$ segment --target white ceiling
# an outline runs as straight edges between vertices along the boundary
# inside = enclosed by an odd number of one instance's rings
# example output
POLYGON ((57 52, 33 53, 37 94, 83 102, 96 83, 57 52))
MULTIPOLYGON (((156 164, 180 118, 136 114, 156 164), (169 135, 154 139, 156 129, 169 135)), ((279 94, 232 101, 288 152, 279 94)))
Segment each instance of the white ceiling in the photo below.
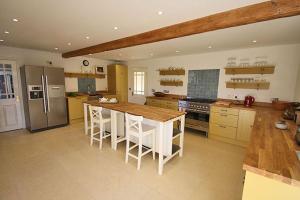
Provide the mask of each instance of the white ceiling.
MULTIPOLYGON (((115 0, 63 0, 59 1, 51 0, 28 0, 24 1, 16 0, 0 0, 0 39, 5 41, 0 43, 4 45, 50 51, 65 52, 105 42, 174 24, 220 12, 256 3, 263 2, 263 0, 221 0, 217 1, 205 0, 150 0, 129 0, 125 1, 115 0), (19 22, 12 22, 13 17, 19 19, 19 22), (157 15, 158 11, 163 11, 163 15, 157 15), (86 35, 90 37, 90 40, 85 39, 86 35), (119 30, 113 30, 116 25, 119 30), (9 31, 9 34, 5 34, 4 31, 9 31), (53 49, 58 46, 58 50, 53 49), (68 45, 69 41, 72 45, 68 45)), ((228 49, 249 47, 256 45, 270 45, 292 43, 300 43, 300 17, 288 18, 206 33, 172 40, 117 50, 91 55, 94 57, 105 59, 119 60, 142 59, 152 57, 157 57, 174 55, 179 54, 186 54, 228 49), (251 42, 254 39, 259 41, 255 44, 251 42), (206 48, 210 45, 214 47, 211 49, 206 48), (176 50, 182 51, 176 54, 176 50)))

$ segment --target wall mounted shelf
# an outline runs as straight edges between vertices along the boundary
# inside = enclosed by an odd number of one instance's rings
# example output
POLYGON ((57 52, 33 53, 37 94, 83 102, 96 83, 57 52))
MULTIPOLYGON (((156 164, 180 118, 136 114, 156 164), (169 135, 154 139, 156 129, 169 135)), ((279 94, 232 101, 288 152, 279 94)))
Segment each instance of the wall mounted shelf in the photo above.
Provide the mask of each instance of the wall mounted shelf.
POLYGON ((257 82, 243 83, 227 82, 226 83, 226 88, 243 89, 259 89, 257 90, 262 89, 269 89, 270 85, 270 82, 257 82))
POLYGON ((179 80, 174 81, 170 80, 160 80, 160 85, 163 86, 174 86, 178 87, 179 86, 183 86, 183 81, 179 80))
POLYGON ((183 69, 160 69, 159 72, 160 75, 185 75, 185 70, 183 69))
POLYGON ((64 73, 65 77, 81 78, 96 78, 103 79, 105 78, 105 74, 99 74, 83 73, 70 73, 66 72, 64 73))
POLYGON ((269 66, 258 66, 240 67, 225 67, 225 74, 233 75, 238 74, 273 74, 275 69, 275 66, 271 66, 271 65, 269 66))

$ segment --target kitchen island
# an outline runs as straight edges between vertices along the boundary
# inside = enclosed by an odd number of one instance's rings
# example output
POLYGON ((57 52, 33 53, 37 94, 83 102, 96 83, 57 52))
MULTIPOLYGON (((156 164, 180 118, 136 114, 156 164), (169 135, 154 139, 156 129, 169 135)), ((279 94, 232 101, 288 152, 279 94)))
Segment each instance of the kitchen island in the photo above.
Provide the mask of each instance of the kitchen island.
MULTIPOLYGON (((176 155, 182 156, 183 152, 184 131, 185 117, 185 113, 178 111, 155 107, 130 103, 118 103, 114 104, 104 103, 100 103, 97 101, 88 101, 84 103, 85 130, 87 134, 88 128, 88 105, 98 106, 110 111, 111 115, 111 128, 112 142, 111 144, 112 148, 116 150, 117 146, 117 143, 125 140, 124 133, 124 114, 127 113, 144 117, 143 123, 156 127, 156 151, 159 155, 158 172, 161 175, 163 172, 163 167, 165 163, 176 155), (173 121, 180 121, 180 128, 177 132, 173 130, 173 121), (179 145, 174 145, 173 140, 179 136, 179 145)), ((152 146, 151 142, 146 140, 146 141, 142 143, 146 146, 152 146)))

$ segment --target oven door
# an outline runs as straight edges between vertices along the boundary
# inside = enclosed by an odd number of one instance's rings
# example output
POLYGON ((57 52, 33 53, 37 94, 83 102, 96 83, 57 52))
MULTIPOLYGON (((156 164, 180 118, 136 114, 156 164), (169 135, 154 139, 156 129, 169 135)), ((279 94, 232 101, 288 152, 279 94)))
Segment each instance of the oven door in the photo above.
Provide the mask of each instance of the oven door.
POLYGON ((204 113, 192 111, 187 111, 186 109, 185 123, 185 127, 191 128, 194 129, 208 133, 209 123, 209 115, 208 113, 204 113))

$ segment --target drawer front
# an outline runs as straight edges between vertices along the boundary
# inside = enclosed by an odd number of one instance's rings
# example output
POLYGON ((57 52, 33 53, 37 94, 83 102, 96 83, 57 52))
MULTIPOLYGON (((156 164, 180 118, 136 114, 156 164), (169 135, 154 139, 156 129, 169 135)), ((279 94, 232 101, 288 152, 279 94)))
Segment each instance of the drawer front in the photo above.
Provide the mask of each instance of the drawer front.
POLYGON ((239 113, 239 109, 232 108, 228 108, 216 106, 212 106, 211 108, 211 112, 216 112, 224 114, 234 115, 238 115, 239 113))
POLYGON ((178 106, 174 105, 166 105, 165 108, 173 110, 178 110, 178 106))
POLYGON ((238 116, 236 115, 232 115, 224 113, 212 112, 210 118, 210 122, 216 124, 227 126, 233 127, 237 127, 238 125, 238 116))
POLYGON ((215 124, 210 124, 210 131, 209 129, 210 134, 212 134, 226 138, 235 139, 236 137, 236 135, 237 129, 233 127, 226 126, 215 124))
POLYGON ((147 99, 147 105, 158 107, 161 107, 161 102, 159 100, 151 99, 147 99))

